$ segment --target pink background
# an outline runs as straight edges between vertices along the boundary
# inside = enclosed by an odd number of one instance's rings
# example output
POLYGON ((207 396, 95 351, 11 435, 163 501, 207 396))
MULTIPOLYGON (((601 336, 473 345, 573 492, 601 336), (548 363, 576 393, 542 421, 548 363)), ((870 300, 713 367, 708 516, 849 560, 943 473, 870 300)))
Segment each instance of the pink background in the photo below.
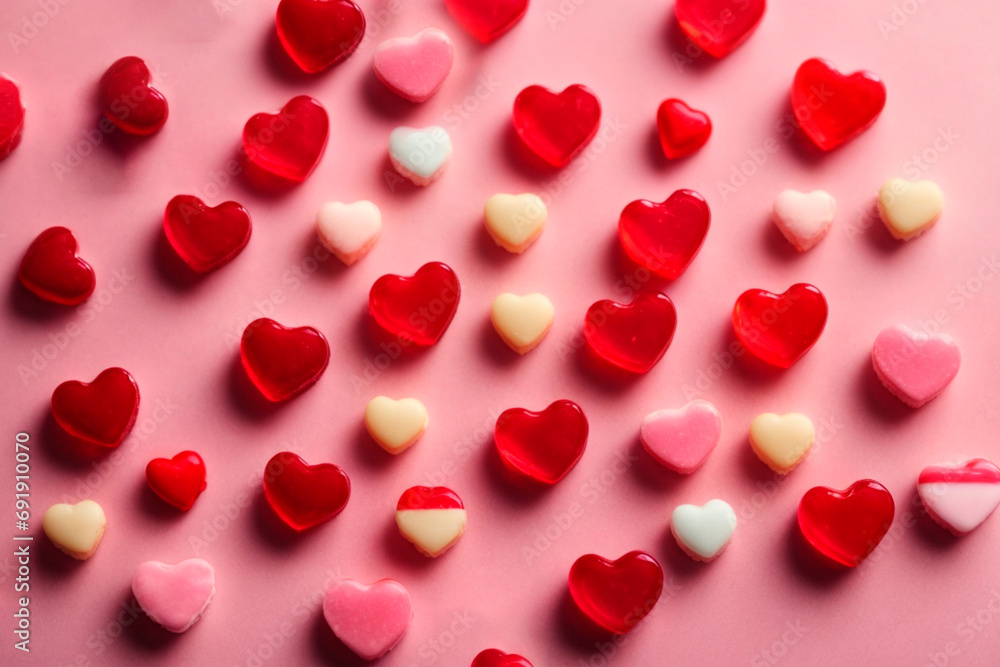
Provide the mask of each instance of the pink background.
POLYGON ((388 666, 467 665, 479 650, 494 646, 551 666, 616 664, 996 664, 1000 651, 1000 518, 959 540, 948 537, 914 503, 916 475, 925 465, 977 456, 1000 458, 996 404, 1000 280, 996 280, 997 134, 1000 5, 994 2, 773 2, 753 38, 725 60, 686 56, 669 3, 535 0, 522 23, 493 45, 479 46, 453 22, 439 1, 363 1, 371 33, 351 59, 318 77, 299 74, 276 45, 272 2, 255 0, 79 1, 4 0, 0 68, 19 81, 29 113, 23 143, 0 167, 0 259, 7 281, 2 329, 3 503, 12 499, 13 435, 31 432, 34 555, 31 574, 32 652, 27 657, 11 649, 14 561, 3 547, 3 660, 44 664, 355 664, 324 625, 317 602, 331 577, 398 578, 412 592, 416 616, 402 643, 380 663, 388 666), (621 257, 614 229, 619 212, 632 198, 662 199, 681 186, 702 191, 713 210, 712 228, 700 254, 681 279, 662 287, 676 303, 680 323, 669 353, 648 375, 627 380, 596 374, 577 350, 584 311, 597 298, 630 299, 636 268, 621 257), (396 361, 361 387, 355 381, 378 356, 366 310, 368 288, 383 273, 408 274, 432 259, 454 267, 464 288, 456 319, 437 347, 396 361), (247 118, 302 93, 318 97, 331 113, 332 137, 321 165, 303 186, 268 195, 237 177, 219 186, 247 118), (643 548, 662 562, 669 581, 655 612, 616 646, 576 633, 565 611, 567 571, 577 556, 591 552, 613 557, 643 548), (867 68, 883 77, 889 92, 885 112, 870 131, 833 154, 820 155, 783 131, 792 74, 812 55, 829 58, 844 71, 867 68), (814 484, 842 488, 865 476, 884 482, 897 500, 897 523, 873 556, 854 572, 830 573, 804 551, 793 521, 797 500, 814 484), (524 492, 505 481, 492 446, 492 422, 508 406, 540 409, 559 397, 580 402, 592 424, 588 451, 567 478, 547 492, 524 492), (729 367, 730 307, 751 286, 780 291, 801 280, 820 286, 830 302, 830 322, 815 348, 788 372, 768 371, 742 357, 729 367), (535 82, 557 90, 577 81, 595 90, 604 106, 605 137, 561 173, 538 166, 514 141, 509 110, 517 91, 535 82), (316 387, 284 406, 263 408, 238 369, 236 340, 246 323, 263 313, 287 325, 316 325, 333 343, 331 365, 316 387), (66 379, 88 380, 112 364, 130 369, 142 389, 138 426, 117 456, 88 458, 63 446, 47 414, 52 389, 66 379), (880 386, 869 365, 870 344, 880 329, 897 322, 946 330, 963 346, 963 369, 943 396, 918 411, 906 409, 880 386), (198 281, 179 273, 159 226, 164 204, 178 192, 242 202, 254 217, 252 242, 232 264, 198 281), (291 540, 262 501, 259 478, 267 459, 285 449, 345 467, 355 494, 342 516, 291 540), (134 613, 129 588, 135 565, 147 559, 177 561, 198 554, 217 567, 217 595, 201 621, 183 636, 169 636, 134 613), (95 83, 109 63, 128 53, 145 58, 170 103, 171 117, 159 135, 136 142, 110 135, 93 147, 95 83), (702 469, 686 479, 658 469, 637 444, 637 426, 645 413, 699 396, 713 401, 724 417, 723 441, 702 469), (98 274, 98 293, 78 309, 46 307, 21 289, 14 277, 22 252, 39 231, 55 223, 71 227, 98 274), (369 58, 378 41, 430 26, 445 28, 456 44, 456 68, 437 95, 419 107, 396 100, 373 77, 369 58), (469 531, 445 557, 426 560, 397 534, 391 510, 404 488, 437 482, 455 488, 470 509, 469 531), (375 200, 384 214, 383 237, 368 257, 347 270, 334 259, 315 265, 313 218, 323 201, 375 200), (933 178, 946 193, 946 212, 937 227, 914 242, 896 243, 871 213, 874 194, 884 178, 933 178), (444 125, 455 144, 452 165, 431 188, 387 187, 386 137, 395 125, 444 125), (819 427, 820 445, 795 473, 779 481, 752 454, 745 437, 750 419, 761 411, 805 411, 819 427), (716 563, 696 565, 680 552, 669 535, 668 518, 675 504, 725 498, 740 515, 734 542, 716 563), (514 257, 495 247, 482 229, 481 206, 491 193, 541 192, 549 203, 550 225, 529 252, 514 257), (784 187, 830 190, 840 209, 829 237, 806 255, 796 255, 769 222, 770 203, 784 187), (556 305, 556 325, 539 348, 520 359, 500 343, 488 321, 489 302, 501 291, 546 293, 556 305), (97 499, 110 517, 105 539, 93 559, 79 564, 56 552, 40 532, 41 514, 51 503, 97 499), (383 453, 365 436, 360 416, 369 397, 418 396, 430 409, 431 425, 420 444, 395 459, 383 453), (144 487, 145 462, 189 447, 203 453, 209 488, 186 515, 164 506, 144 487), (653 135, 656 106, 674 95, 711 114, 715 133, 699 155, 667 165, 653 135), (750 173, 733 193, 719 189, 741 166, 750 173), (899 4, 898 32, 880 33, 899 4), (37 373, 21 377, 37 350, 37 373), (15 49, 8 34, 31 35, 15 49))

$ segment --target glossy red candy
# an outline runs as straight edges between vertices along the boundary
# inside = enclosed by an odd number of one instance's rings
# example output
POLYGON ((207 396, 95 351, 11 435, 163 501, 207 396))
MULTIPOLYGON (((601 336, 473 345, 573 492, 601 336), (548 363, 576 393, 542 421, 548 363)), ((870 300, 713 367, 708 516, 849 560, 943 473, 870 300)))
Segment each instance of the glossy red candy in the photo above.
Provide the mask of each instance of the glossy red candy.
POLYGON ((323 334, 312 327, 287 328, 269 318, 261 318, 247 325, 242 337, 240 349, 242 364, 252 382, 268 400, 276 402, 286 400, 302 392, 314 384, 324 372, 328 364, 330 353, 329 346, 323 334))
POLYGON ((290 100, 277 114, 257 113, 247 121, 243 133, 243 146, 245 154, 252 163, 265 171, 294 182, 302 182, 313 172, 323 154, 327 143, 329 130, 329 119, 326 111, 318 101, 306 95, 300 95, 290 100))
POLYGON ((299 456, 291 452, 282 452, 273 456, 269 461, 264 472, 263 483, 264 492, 268 502, 279 518, 296 531, 306 530, 334 517, 342 511, 350 498, 351 487, 349 477, 339 466, 329 463, 309 465, 299 456))
POLYGON ((163 224, 166 236, 171 245, 184 262, 199 273, 209 272, 229 262, 247 245, 251 234, 251 222, 249 214, 243 206, 233 201, 227 201, 215 207, 208 207, 197 197, 190 195, 177 195, 168 202, 164 215, 163 224))
POLYGON ((445 0, 445 4, 455 21, 477 39, 484 43, 493 41, 508 31, 522 19, 528 8, 529 0, 445 0))
POLYGON ((667 99, 659 106, 657 114, 657 126, 661 145, 665 155, 669 159, 681 158, 692 154, 701 148, 709 139, 712 129, 711 121, 706 113, 693 109, 680 99, 667 99))
POLYGON ((463 502, 456 492, 446 487, 436 487, 417 486, 407 489, 401 496, 396 506, 397 511, 407 510, 465 509, 463 502))
POLYGON ((280 0, 276 15, 276 23, 279 39, 292 60, 306 73, 316 73, 334 65, 351 55, 356 49, 364 36, 366 23, 363 12, 358 5, 350 0, 280 0))
POLYGON ((627 254, 632 260, 656 274, 668 279, 675 279, 682 274, 699 250, 708 231, 710 220, 710 211, 706 201, 700 194, 692 190, 683 189, 676 191, 661 204, 645 200, 633 201, 624 208, 619 219, 618 230, 620 240, 627 254))
POLYGON ((664 294, 653 291, 642 291, 628 304, 622 304, 609 300, 601 300, 591 305, 586 314, 584 330, 585 339, 592 350, 599 356, 615 366, 634 373, 647 373, 661 358, 670 344, 676 328, 676 311, 671 300, 664 294))
POLYGON ((598 129, 601 116, 601 105, 593 92, 581 85, 575 83, 557 95, 538 85, 529 86, 520 92, 514 101, 513 114, 514 128, 521 139, 533 152, 547 162, 557 167, 565 166, 592 140, 598 129))
POLYGON ((149 486, 157 495, 166 502, 184 511, 190 510, 197 498, 206 488, 206 470, 204 462, 199 454, 193 451, 182 451, 171 459, 159 458, 149 461, 146 468, 146 479, 149 486))
POLYGON ((4 158, 12 152, 20 142, 24 123, 25 111, 16 82, 9 78, 4 74, 0 73, 0 159, 4 158))
POLYGON ((495 443, 501 458, 509 467, 521 474, 545 484, 554 484, 563 478, 577 463, 583 455, 587 442, 589 431, 588 421, 580 406, 570 400, 557 400, 539 413, 520 408, 506 409, 499 417, 495 426, 495 443))
POLYGON ((63 227, 52 227, 43 231, 29 246, 21 262, 18 273, 19 280, 29 290, 41 298, 51 302, 66 305, 76 305, 86 300, 94 290, 96 281, 94 272, 91 266, 77 255, 77 242, 71 231, 63 227))
POLYGON ((804 537, 818 551, 836 562, 849 567, 855 567, 873 551, 888 531, 894 516, 894 502, 890 493, 884 486, 873 480, 865 479, 854 483, 845 491, 838 491, 823 487, 813 487, 803 495, 798 508, 798 523, 804 537))
POLYGON ((532 663, 522 656, 515 654, 508 654, 496 649, 491 648, 481 651, 473 660, 470 667, 533 667, 532 663))
POLYGON ((569 588, 571 596, 580 610, 598 626, 617 634, 627 633, 653 609, 661 594, 664 580, 662 568, 652 556, 640 551, 632 551, 614 561, 592 554, 581 556, 572 566, 569 575, 569 588))
POLYGON ((812 285, 800 283, 792 285, 785 293, 776 294, 760 289, 749 290, 740 295, 735 304, 733 312, 733 324, 737 338, 753 354, 768 363, 781 368, 788 368, 804 355, 815 343, 824 329, 828 312, 827 303, 822 293, 812 285))
POLYGON ((762 18, 766 8, 766 0, 676 0, 674 5, 676 16, 683 32, 697 45, 713 56, 720 58, 726 55, 743 43, 753 32, 762 18))
POLYGON ((847 75, 841 74, 826 60, 814 58, 802 63, 795 74, 791 95, 793 111, 798 122, 806 134, 821 150, 828 151, 852 139, 866 130, 877 120, 886 102, 886 88, 882 81, 872 72, 860 71, 847 75))
POLYGON ((134 56, 126 56, 114 62, 103 75, 99 84, 99 98, 103 115, 121 130, 130 134, 143 136, 153 134, 162 128, 168 118, 168 107, 166 99, 161 92, 150 86, 150 72, 143 60, 134 56))
POLYGON ((369 309, 376 322, 385 330, 403 340, 426 346, 435 344, 447 329, 457 310, 461 291, 458 278, 450 267, 440 262, 431 262, 421 266, 413 276, 383 275, 372 286, 369 297, 369 309))
POLYGON ((51 412, 56 422, 64 431, 81 440, 104 447, 117 447, 131 431, 137 415, 140 400, 138 387, 132 376, 123 368, 113 367, 102 371, 90 384, 74 380, 63 382, 54 390, 51 400, 51 412))

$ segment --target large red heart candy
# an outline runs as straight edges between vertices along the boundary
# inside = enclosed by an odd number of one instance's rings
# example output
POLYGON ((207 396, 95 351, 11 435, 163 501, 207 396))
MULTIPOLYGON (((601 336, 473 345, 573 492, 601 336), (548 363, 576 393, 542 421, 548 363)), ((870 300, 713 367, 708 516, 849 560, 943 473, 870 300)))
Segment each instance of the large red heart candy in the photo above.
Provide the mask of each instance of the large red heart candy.
POLYGON ((157 458, 148 462, 145 473, 147 482, 154 493, 166 502, 184 511, 190 510, 197 498, 207 488, 205 464, 199 454, 193 451, 182 451, 171 459, 157 458))
POLYGON ((501 458, 509 467, 530 478, 546 484, 554 484, 559 481, 577 464, 585 451, 589 430, 588 421, 580 406, 570 400, 557 400, 539 413, 520 408, 506 409, 499 417, 495 426, 495 443, 501 458))
POLYGON ((56 422, 64 431, 81 440, 104 447, 117 447, 130 432, 136 419, 140 400, 138 387, 132 376, 123 368, 113 367, 102 371, 90 384, 74 380, 63 382, 54 390, 51 400, 51 412, 56 422))
POLYGON ((698 252, 708 231, 710 220, 710 210, 704 198, 693 190, 682 189, 676 191, 661 204, 646 200, 633 201, 624 208, 619 219, 618 230, 620 240, 628 256, 637 263, 663 278, 674 279, 680 276, 698 252))
POLYGON ((25 111, 16 82, 9 78, 4 74, 0 73, 0 159, 4 158, 12 152, 20 142, 24 123, 25 111))
POLYGON ((405 341, 427 346, 435 344, 447 329, 457 310, 461 291, 457 276, 450 267, 440 262, 431 262, 421 266, 413 276, 383 275, 372 286, 369 297, 369 309, 374 319, 383 329, 405 341))
POLYGON ((542 159, 556 167, 565 166, 592 140, 598 129, 601 116, 601 105, 595 94, 582 85, 573 84, 557 95, 538 85, 530 86, 521 91, 516 98, 513 107, 513 122, 516 132, 524 143, 542 159))
POLYGON ((52 227, 41 232, 28 248, 19 267, 18 276, 24 286, 42 299, 64 305, 76 305, 86 300, 94 290, 96 282, 94 271, 91 266, 77 255, 77 242, 71 231, 63 227, 52 227))
POLYGON ((711 135, 712 127, 710 119, 706 113, 693 109, 680 99, 666 99, 659 107, 657 114, 657 125, 661 146, 667 159, 677 159, 693 154, 705 144, 711 135))
POLYGON ((609 300, 596 301, 587 311, 584 329, 585 338, 590 347, 597 355, 615 366, 634 373, 646 373, 659 361, 670 344, 676 328, 676 311, 672 302, 666 295, 652 291, 642 291, 628 304, 622 304, 609 300))
POLYGON ((351 487, 349 477, 339 466, 329 463, 324 463, 310 466, 299 456, 291 452, 280 452, 272 457, 267 464, 263 479, 264 492, 268 502, 279 518, 296 531, 306 530, 334 517, 342 511, 350 498, 351 487))
POLYGON ((277 114, 257 113, 247 121, 243 133, 243 149, 249 160, 263 170, 294 182, 302 182, 313 172, 323 154, 328 140, 329 119, 326 111, 318 101, 306 95, 300 95, 290 100, 277 114))
POLYGON ((855 567, 873 551, 888 531, 894 516, 894 502, 890 493, 884 486, 874 480, 864 479, 854 483, 845 491, 838 491, 823 487, 813 487, 803 495, 798 508, 798 524, 806 540, 818 551, 836 562, 849 567, 855 567))
POLYGON ((752 33, 759 23, 766 9, 766 0, 675 0, 675 13, 682 30, 691 40, 709 54, 718 58, 725 56, 744 42, 752 33))
POLYGON ((652 556, 640 551, 632 551, 614 561, 592 554, 585 555, 576 560, 569 573, 569 588, 571 596, 583 614, 599 626, 616 634, 626 634, 653 609, 661 594, 664 580, 662 568, 652 556))
POLYGON ((233 201, 227 201, 215 207, 208 207, 197 197, 190 195, 176 195, 166 206, 163 222, 164 231, 168 240, 181 259, 194 270, 201 273, 209 272, 229 262, 247 245, 251 234, 251 222, 249 214, 243 206, 233 201))
POLYGON ((815 286, 799 283, 793 285, 784 293, 776 294, 760 289, 748 290, 738 297, 733 309, 733 324, 737 338, 751 353, 768 363, 781 368, 788 368, 804 355, 816 342, 823 330, 827 319, 828 309, 826 299, 815 286))
POLYGON ((134 56, 126 56, 114 62, 103 75, 99 83, 99 97, 103 115, 121 130, 130 134, 143 136, 155 133, 165 124, 168 116, 168 107, 166 99, 159 91, 149 85, 150 72, 143 60, 134 56))
POLYGON ((365 34, 366 20, 359 6, 350 0, 281 0, 277 8, 276 19, 277 34, 284 48, 295 63, 306 73, 317 73, 345 59, 355 51, 365 34))
POLYGON ((882 81, 872 72, 860 71, 847 75, 840 74, 827 60, 812 58, 802 63, 796 72, 792 86, 791 99, 794 115, 805 133, 821 150, 828 151, 852 139, 866 130, 877 120, 886 102, 886 88, 882 81))
POLYGON ((515 654, 508 654, 496 649, 491 648, 481 651, 473 660, 470 667, 533 667, 532 663, 522 656, 515 654))
POLYGON ((455 21, 477 39, 484 43, 491 42, 505 33, 523 18, 528 8, 529 0, 445 0, 445 4, 455 21))
POLYGON ((250 323, 243 333, 240 349, 242 364, 252 382, 268 400, 275 402, 284 401, 302 392, 314 384, 324 372, 328 364, 330 353, 328 342, 321 332, 312 327, 287 328, 269 318, 261 318, 250 323))

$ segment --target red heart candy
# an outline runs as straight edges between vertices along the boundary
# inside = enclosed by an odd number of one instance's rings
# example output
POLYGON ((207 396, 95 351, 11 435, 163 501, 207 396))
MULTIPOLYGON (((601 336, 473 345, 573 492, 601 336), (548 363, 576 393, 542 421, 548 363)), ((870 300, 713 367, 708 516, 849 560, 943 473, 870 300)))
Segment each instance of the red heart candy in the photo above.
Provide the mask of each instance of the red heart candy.
POLYGON ((473 660, 470 667, 533 667, 532 663, 522 656, 515 654, 508 654, 496 649, 491 648, 481 651, 473 660))
POLYGON ((633 201, 625 207, 621 214, 618 226, 619 238, 628 256, 637 263, 663 278, 674 279, 680 276, 698 252, 708 231, 710 220, 710 210, 704 198, 695 191, 684 189, 675 191, 664 203, 657 203, 646 200, 633 201))
POLYGON ((791 99, 794 114, 802 129, 821 150, 828 151, 852 139, 866 130, 877 120, 886 103, 886 88, 882 81, 872 72, 860 71, 847 75, 840 74, 827 60, 812 58, 802 63, 796 72, 792 86, 791 99))
POLYGON ((554 166, 561 167, 569 163, 593 138, 598 130, 601 114, 600 102, 590 90, 580 84, 573 84, 557 95, 538 85, 530 86, 521 91, 515 99, 513 110, 513 124, 521 140, 537 155, 554 166))
POLYGON ((257 113, 247 121, 243 133, 243 146, 245 154, 252 163, 265 171, 295 182, 302 182, 313 172, 323 154, 327 143, 329 127, 329 119, 326 111, 318 101, 306 95, 300 95, 290 100, 277 114, 257 113))
POLYGON ((157 495, 166 502, 184 511, 190 510, 197 498, 206 488, 206 469, 203 461, 199 454, 193 451, 182 451, 171 459, 157 458, 148 462, 146 469, 146 479, 149 486, 157 495))
POLYGON ((669 160, 688 156, 700 149, 708 141, 713 127, 707 113, 693 109, 680 99, 667 99, 659 106, 657 114, 657 125, 661 145, 665 155, 669 160))
POLYGON ((818 551, 836 562, 849 567, 855 567, 873 551, 888 531, 894 516, 894 502, 890 493, 884 486, 873 480, 865 479, 854 483, 845 491, 838 491, 823 487, 813 487, 803 495, 798 508, 798 523, 804 537, 818 551))
POLYGON ((445 4, 455 21, 477 39, 484 43, 492 42, 509 30, 522 19, 528 8, 528 0, 445 0, 445 4))
POLYGON ((69 434, 84 441, 104 447, 117 447, 133 428, 140 401, 138 386, 132 376, 122 368, 113 367, 102 371, 90 384, 74 380, 63 382, 54 390, 51 400, 51 412, 57 424, 69 434))
POLYGON ((194 270, 201 273, 209 272, 229 262, 247 245, 251 232, 251 222, 249 214, 243 206, 233 201, 227 201, 215 207, 208 207, 197 197, 190 195, 178 195, 170 200, 165 210, 163 222, 166 237, 179 256, 194 270))
POLYGON ((0 73, 0 159, 4 158, 12 152, 20 142, 24 123, 25 111, 16 82, 9 78, 4 74, 0 73))
POLYGON ((268 400, 275 402, 287 400, 312 386, 324 372, 328 364, 330 353, 329 346, 323 334, 312 327, 287 328, 269 318, 261 318, 247 325, 242 337, 240 349, 242 364, 252 382, 268 400))
POLYGON ((675 13, 682 30, 692 41, 712 56, 720 58, 726 55, 743 43, 752 33, 760 22, 766 8, 766 0, 675 0, 675 13))
POLYGON ((792 285, 786 292, 779 295, 760 289, 749 290, 740 295, 735 304, 733 312, 733 324, 737 338, 753 354, 768 363, 781 368, 788 368, 799 359, 813 346, 824 329, 828 312, 827 303, 822 293, 812 285, 800 283, 792 285))
POLYGON ((627 633, 652 610, 661 595, 663 584, 663 572, 661 566, 652 556, 640 551, 631 551, 614 562, 592 553, 585 555, 576 560, 569 573, 569 588, 571 596, 581 611, 597 625, 616 634, 627 633))
POLYGON ((461 290, 457 277, 450 267, 440 262, 430 262, 420 267, 413 276, 383 275, 372 286, 369 298, 369 309, 374 319, 383 329, 403 340, 422 345, 433 345, 438 341, 448 327, 454 316, 458 306, 461 290))
POLYGON ((297 532, 313 527, 334 517, 342 511, 350 498, 351 487, 349 477, 339 466, 329 463, 324 463, 310 466, 299 456, 291 452, 281 452, 271 458, 266 467, 263 480, 264 492, 268 502, 280 519, 297 532))
POLYGON ((96 281, 94 272, 91 266, 77 255, 77 242, 71 231, 63 227, 53 227, 45 230, 37 236, 28 248, 19 267, 18 276, 24 286, 42 299, 64 305, 76 305, 86 300, 94 290, 96 281))
POLYGON ((276 24, 278 36, 285 50, 296 64, 307 73, 319 72, 345 59, 355 51, 365 34, 366 20, 359 6, 350 0, 280 0, 276 15, 276 24))
POLYGON ((670 344, 676 328, 676 311, 672 302, 665 294, 652 291, 642 291, 628 304, 622 304, 609 300, 596 301, 587 311, 584 329, 585 338, 591 349, 599 356, 615 366, 634 373, 646 373, 659 361, 670 344))
POLYGON ((577 464, 585 451, 589 430, 588 421, 580 406, 570 400, 557 400, 539 413, 520 408, 506 409, 498 418, 495 428, 495 443, 501 458, 510 468, 530 478, 546 484, 554 484, 559 481, 577 464))
POLYGON ((407 489, 401 496, 396 506, 397 511, 405 510, 464 509, 464 503, 456 492, 446 487, 436 487, 417 486, 407 489))
POLYGON ((155 133, 165 124, 168 116, 168 107, 166 99, 159 91, 149 85, 150 72, 143 60, 134 56, 127 56, 118 60, 111 65, 101 78, 99 84, 99 97, 103 115, 121 130, 130 134, 143 136, 155 133))

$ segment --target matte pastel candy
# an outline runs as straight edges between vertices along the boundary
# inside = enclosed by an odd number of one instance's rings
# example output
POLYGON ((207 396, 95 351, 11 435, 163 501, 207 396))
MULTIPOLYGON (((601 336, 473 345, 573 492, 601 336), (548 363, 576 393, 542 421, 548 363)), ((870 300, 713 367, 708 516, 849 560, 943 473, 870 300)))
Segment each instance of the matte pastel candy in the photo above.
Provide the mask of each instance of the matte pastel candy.
POLYGON ((493 240, 501 247, 513 253, 522 253, 539 237, 544 229, 548 214, 546 206, 540 197, 531 193, 526 193, 515 195, 500 193, 489 197, 484 208, 484 219, 487 231, 493 240))
POLYGON ((662 465, 682 474, 690 474, 702 465, 718 444, 721 433, 721 417, 714 405, 707 401, 698 399, 678 409, 661 409, 647 415, 640 425, 640 442, 652 458, 662 465))
POLYGON ((657 127, 661 145, 667 159, 677 159, 686 157, 696 152, 707 143, 712 131, 712 124, 708 115, 702 111, 693 109, 681 100, 673 98, 664 101, 659 107, 657 113, 657 127))
POLYGON ((792 471, 807 455, 815 442, 816 432, 813 422, 805 415, 800 413, 792 413, 781 415, 770 413, 763 413, 754 418, 749 428, 749 438, 751 446, 757 457, 777 473, 783 475, 792 471))
POLYGON ((381 232, 382 222, 380 210, 374 203, 366 200, 351 203, 329 202, 321 207, 317 215, 317 232, 320 243, 346 265, 350 266, 368 253, 377 241, 381 232))
POLYGON ((887 389, 912 409, 920 407, 941 394, 957 375, 961 362, 961 353, 959 347, 951 337, 944 334, 928 334, 914 331, 904 325, 893 325, 880 332, 874 343, 872 353, 873 366, 877 375, 887 389))
POLYGON ((78 560, 86 560, 94 554, 103 537, 107 521, 103 508, 94 500, 86 499, 74 504, 56 504, 49 507, 42 516, 42 527, 46 535, 59 550, 78 560))
POLYGON ((940 187, 932 181, 924 180, 913 182, 898 178, 891 178, 884 182, 878 193, 877 206, 881 219, 894 238, 902 240, 910 240, 920 235, 932 227, 940 218, 943 212, 944 198, 940 187))
POLYGON ((78 247, 76 239, 70 230, 64 227, 51 227, 40 233, 29 246, 22 259, 18 272, 19 281, 30 291, 40 298, 53 303, 71 306, 80 304, 92 294, 96 284, 94 269, 78 255, 78 247))
POLYGON ((183 511, 189 510, 197 498, 206 488, 206 468, 203 460, 197 452, 187 450, 179 453, 170 459, 162 458, 153 459, 147 464, 145 474, 147 483, 153 492, 166 502, 183 511))
POLYGON ((325 109, 317 100, 304 94, 293 98, 277 113, 258 113, 251 117, 243 128, 243 149, 250 162, 266 172, 295 183, 304 181, 317 166, 326 148, 329 131, 329 118, 325 109))
POLYGON ((698 46, 711 55, 717 58, 723 57, 747 40, 759 23, 765 11, 766 0, 675 0, 674 10, 682 31, 698 46))
POLYGON ((708 562, 718 557, 731 541, 737 525, 737 516, 732 507, 722 499, 713 499, 701 506, 686 504, 677 506, 672 513, 670 528, 672 533, 681 549, 694 560, 708 562))
POLYGON ((418 186, 425 187, 432 183, 440 177, 449 163, 452 153, 452 144, 449 136, 445 129, 439 126, 431 126, 424 128, 396 127, 391 133, 389 139, 389 154, 391 163, 398 173, 418 186))
POLYGON ((324 595, 323 606, 324 618, 335 635, 351 650, 360 657, 367 660, 374 660, 383 656, 399 643, 406 631, 413 617, 411 598, 406 588, 394 579, 382 579, 369 586, 349 579, 342 579, 332 583, 324 595))
POLYGON ((215 593, 215 569, 204 559, 192 558, 173 565, 153 560, 144 562, 138 566, 132 580, 132 591, 139 605, 151 619, 172 633, 184 633, 201 617, 215 593))
POLYGON ((490 42, 500 37, 522 19, 528 8, 529 0, 445 0, 445 5, 456 22, 475 38, 484 43, 490 42))
POLYGON ((664 577, 661 565, 650 555, 640 551, 632 551, 613 561, 594 554, 587 554, 577 559, 572 566, 569 575, 569 588, 572 599, 583 614, 600 627, 617 634, 625 634, 634 628, 655 606, 662 592, 664 577))
POLYGON ((886 87, 876 75, 867 71, 860 71, 847 75, 839 73, 829 61, 813 58, 802 63, 795 74, 792 86, 791 99, 794 115, 806 135, 822 150, 829 151, 858 136, 870 127, 877 120, 886 102, 886 87))
POLYGON ((251 221, 248 211, 237 202, 227 201, 210 208, 200 199, 191 195, 177 195, 168 202, 163 216, 163 228, 168 241, 183 261, 195 271, 201 273, 212 271, 224 265, 236 257, 248 243, 251 235, 251 221))
POLYGON ((427 428, 429 419, 426 407, 417 398, 406 398, 395 400, 385 396, 376 396, 367 403, 364 415, 366 429, 376 443, 389 453, 394 455, 402 452, 417 442, 427 428))
POLYGON ((800 252, 804 252, 812 248, 826 236, 832 224, 836 210, 836 201, 830 194, 822 190, 818 190, 807 193, 787 189, 780 192, 774 202, 772 216, 774 222, 785 238, 800 252))
POLYGON ((54 420, 64 431, 81 440, 92 444, 110 448, 117 447, 130 432, 135 422, 140 402, 139 389, 132 375, 122 368, 112 367, 103 371, 90 383, 73 380, 64 382, 55 388, 51 400, 51 410, 54 420))
POLYGON ((395 93, 405 99, 418 103, 426 101, 438 90, 452 69, 454 58, 454 46, 446 33, 436 28, 428 28, 411 37, 402 37, 386 40, 376 47, 373 57, 373 68, 379 80, 395 93))
POLYGON ((130 134, 143 136, 153 134, 161 129, 168 117, 168 107, 166 99, 161 92, 149 85, 151 74, 144 61, 134 56, 126 56, 114 62, 103 75, 99 83, 99 95, 102 113, 107 119, 121 130, 130 134))
POLYGON ((917 484, 918 493, 929 515, 941 525, 956 535, 963 535, 969 533, 989 517, 1000 503, 1000 467, 990 461, 981 458, 970 460, 960 464, 941 464, 927 467, 920 473, 917 484))
POLYGON ((798 282, 780 295, 760 289, 749 290, 740 295, 735 303, 732 316, 735 333, 740 343, 753 354, 764 361, 779 368, 788 368, 808 352, 818 339, 826 324, 828 309, 826 299, 815 286, 798 282))
POLYGON ((541 86, 535 85, 523 89, 515 99, 513 109, 513 124, 516 132, 523 142, 538 156, 555 167, 563 167, 581 152, 597 133, 601 116, 601 105, 596 95, 584 86, 575 83, 559 93, 554 93, 541 86))
POLYGON ((547 335, 554 321, 554 306, 545 295, 537 293, 520 296, 509 293, 503 293, 495 298, 491 306, 490 316, 493 325, 499 336, 512 350, 522 355, 535 348, 547 335))
POLYGON ((823 487, 814 487, 805 493, 800 502, 797 516, 800 529, 806 540, 819 552, 833 561, 848 567, 855 567, 874 550, 890 528, 894 515, 894 501, 888 490, 875 480, 865 479, 854 483, 845 492, 823 487))
POLYGON ((10 154, 20 143, 24 124, 25 110, 17 83, 5 74, 0 72, 0 161, 10 154))
POLYGON ((401 534, 414 545, 416 549, 426 556, 433 558, 440 556, 454 545, 464 533, 467 525, 467 513, 462 500, 454 491, 446 487, 436 487, 416 486, 408 489, 401 496, 397 504, 395 516, 398 528, 401 534))
POLYGON ((276 11, 276 26, 279 39, 285 50, 296 64, 306 73, 317 73, 338 63, 350 56, 357 48, 365 34, 366 23, 364 14, 359 6, 351 0, 281 0, 276 11))

